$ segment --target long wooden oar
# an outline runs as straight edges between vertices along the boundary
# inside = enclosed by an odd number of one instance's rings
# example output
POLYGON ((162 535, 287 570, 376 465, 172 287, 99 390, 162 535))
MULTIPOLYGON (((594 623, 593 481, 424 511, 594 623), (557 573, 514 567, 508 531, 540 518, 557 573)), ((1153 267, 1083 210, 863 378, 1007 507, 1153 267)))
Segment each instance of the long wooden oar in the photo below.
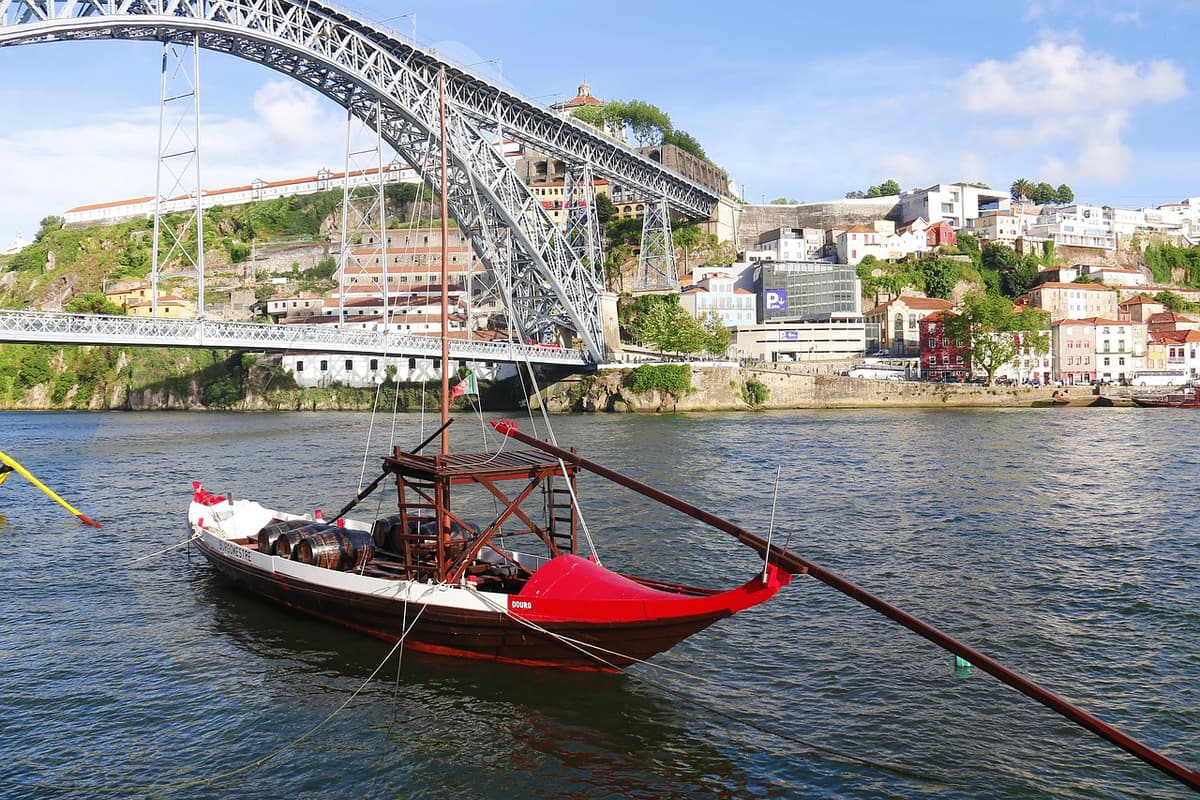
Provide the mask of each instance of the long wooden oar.
POLYGON ((750 531, 654 488, 560 448, 548 444, 517 430, 514 423, 504 420, 491 422, 497 431, 587 470, 732 535, 780 567, 796 574, 808 574, 902 625, 946 650, 957 655, 1066 718, 1114 744, 1196 791, 1200 791, 1200 774, 1171 759, 996 661, 823 567, 766 541, 750 531))
POLYGON ((96 527, 101 528, 101 524, 91 519, 76 509, 40 481, 14 459, 0 451, 0 485, 2 485, 9 475, 14 472, 21 475, 52 499, 72 513, 83 523, 96 527))

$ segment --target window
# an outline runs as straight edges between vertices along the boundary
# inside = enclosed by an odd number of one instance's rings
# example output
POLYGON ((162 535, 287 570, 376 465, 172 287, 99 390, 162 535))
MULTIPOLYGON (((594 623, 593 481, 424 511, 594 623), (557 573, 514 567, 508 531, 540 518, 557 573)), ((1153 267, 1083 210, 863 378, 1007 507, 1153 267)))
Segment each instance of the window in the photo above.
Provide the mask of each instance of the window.
POLYGON ((1110 358, 1106 357, 1103 360, 1103 365, 1105 366, 1109 366, 1110 364, 1110 358))
POLYGON ((942 360, 943 365, 948 365, 950 362, 950 357, 947 353, 946 355, 943 355, 942 360))
POLYGON ((378 359, 370 359, 369 364, 369 368, 372 372, 378 369, 378 359))
POLYGON ((918 318, 915 313, 910 313, 909 318, 909 328, 914 328, 917 326, 918 318))
POLYGON ((353 360, 351 359, 345 359, 345 371, 352 372, 354 367, 353 360))
POLYGON ((320 360, 320 371, 324 372, 328 370, 328 360, 320 360))
POLYGON ((962 354, 956 356, 956 363, 960 365, 964 364, 964 358, 962 354))
POLYGON ((295 372, 299 373, 303 372, 304 366, 304 362, 299 360, 295 362, 295 372))
POLYGON ((416 359, 410 357, 408 360, 408 368, 410 371, 415 370, 416 366, 416 359))

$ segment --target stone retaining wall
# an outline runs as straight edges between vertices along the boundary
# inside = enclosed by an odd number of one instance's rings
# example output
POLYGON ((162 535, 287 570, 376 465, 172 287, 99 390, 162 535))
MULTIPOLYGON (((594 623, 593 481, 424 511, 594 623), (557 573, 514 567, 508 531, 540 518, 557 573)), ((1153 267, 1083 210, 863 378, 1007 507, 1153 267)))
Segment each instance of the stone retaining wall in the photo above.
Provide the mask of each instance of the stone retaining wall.
POLYGON ((742 388, 753 378, 767 387, 769 396, 762 409, 885 407, 1015 407, 1047 403, 1057 390, 1078 405, 1096 400, 1092 386, 1057 389, 1050 387, 991 387, 937 384, 915 381, 884 381, 825 374, 798 374, 775 370, 693 366, 691 374, 694 391, 680 398, 654 392, 635 394, 622 383, 629 370, 606 370, 594 376, 576 376, 548 387, 542 394, 548 408, 555 411, 630 411, 653 412, 745 410, 752 408, 742 397, 742 388))

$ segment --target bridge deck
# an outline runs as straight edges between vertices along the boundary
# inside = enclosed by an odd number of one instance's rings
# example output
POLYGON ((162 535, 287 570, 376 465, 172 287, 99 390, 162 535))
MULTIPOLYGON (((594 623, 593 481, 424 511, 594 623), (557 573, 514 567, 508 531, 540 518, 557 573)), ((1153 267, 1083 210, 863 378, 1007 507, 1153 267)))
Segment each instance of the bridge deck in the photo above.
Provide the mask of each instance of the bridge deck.
MULTIPOLYGON (((393 356, 440 357, 441 340, 434 336, 408 335, 376 329, 340 328, 324 325, 283 325, 218 321, 203 319, 176 320, 18 310, 0 310, 0 342, 96 345, 108 344, 161 347, 187 347, 265 351, 294 351, 393 356)), ((503 342, 450 340, 450 356, 458 360, 524 363, 526 359, 537 364, 590 368, 591 363, 586 354, 572 349, 503 342)))

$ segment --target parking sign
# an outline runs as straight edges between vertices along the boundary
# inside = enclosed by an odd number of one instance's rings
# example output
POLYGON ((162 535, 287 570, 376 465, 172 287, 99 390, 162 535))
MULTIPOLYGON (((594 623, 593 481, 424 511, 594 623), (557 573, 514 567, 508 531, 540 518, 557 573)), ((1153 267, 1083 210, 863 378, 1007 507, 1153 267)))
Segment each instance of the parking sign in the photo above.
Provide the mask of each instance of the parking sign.
POLYGON ((765 311, 786 311, 787 307, 787 293, 785 289, 771 289, 765 291, 764 295, 765 311))

